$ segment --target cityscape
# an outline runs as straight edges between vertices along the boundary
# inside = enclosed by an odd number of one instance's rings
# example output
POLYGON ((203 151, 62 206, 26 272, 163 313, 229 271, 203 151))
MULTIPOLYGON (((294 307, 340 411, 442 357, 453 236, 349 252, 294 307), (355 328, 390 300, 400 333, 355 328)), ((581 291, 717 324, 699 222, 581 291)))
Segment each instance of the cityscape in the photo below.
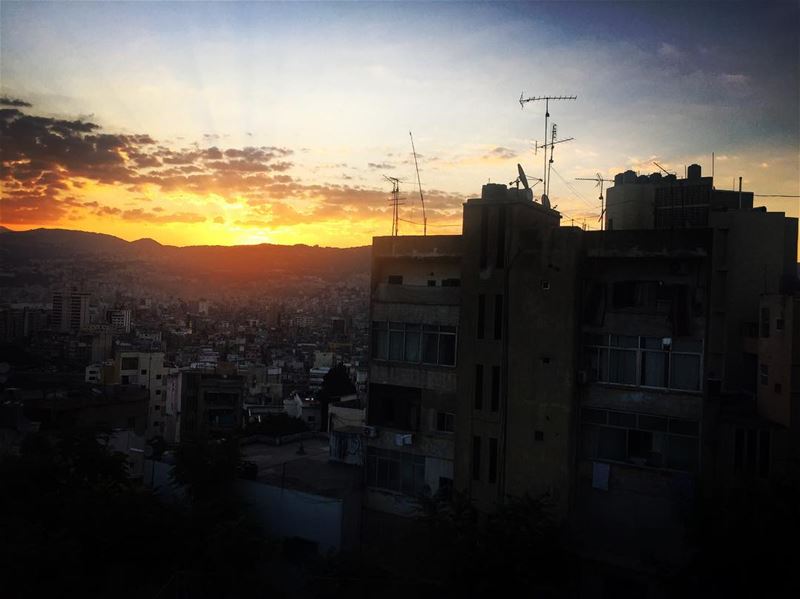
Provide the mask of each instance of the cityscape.
POLYGON ((800 507, 800 28, 800 3, 696 3, 184 3, 32 4, 1 2, 0 129, 0 584, 5 597, 104 596, 169 598, 487 596, 648 599, 675 597, 795 596, 800 507), (540 63, 496 88, 458 99, 461 79, 504 59, 503 45, 554 54, 553 62, 540 63), (394 68, 433 105, 452 92, 451 107, 426 108, 354 87, 352 104, 338 102, 355 70, 383 82, 394 68), (632 91, 671 80, 681 93, 659 92, 614 114, 619 98, 591 75, 624 57, 632 91), (351 134, 289 105, 310 92, 328 94, 351 134), (773 36, 757 49, 697 24, 714 14, 736 34, 756 22, 773 36), (318 79, 335 84, 326 93, 285 70, 329 52, 318 79), (225 101, 232 115, 218 114, 219 88, 233 69, 245 73, 225 101), (271 48, 271 63, 249 69, 236 56, 254 49, 271 48), (376 41, 394 26, 417 27, 398 48, 376 41), (511 34, 536 27, 569 56, 511 34), (65 77, 97 50, 95 80, 65 77), (65 78, 30 62, 55 50, 65 78), (613 28, 622 19, 645 28, 616 43, 613 28), (68 40, 74 22, 97 27, 96 38, 68 40), (181 41, 202 61, 202 73, 186 66, 181 41), (141 87, 142 56, 161 78, 141 87), (261 67, 286 86, 277 92, 258 78, 261 67), (485 24, 471 49, 458 36, 485 24), (666 122, 636 129, 658 107, 666 122), (190 102, 175 112, 162 92, 190 102), (603 118, 586 112, 587 103, 610 109, 603 118), (178 21, 188 28, 171 39, 166 30, 178 21), (319 37, 301 51, 297 36, 319 37), (123 83, 133 99, 121 110, 123 83), (151 112, 144 97, 164 101, 151 112))

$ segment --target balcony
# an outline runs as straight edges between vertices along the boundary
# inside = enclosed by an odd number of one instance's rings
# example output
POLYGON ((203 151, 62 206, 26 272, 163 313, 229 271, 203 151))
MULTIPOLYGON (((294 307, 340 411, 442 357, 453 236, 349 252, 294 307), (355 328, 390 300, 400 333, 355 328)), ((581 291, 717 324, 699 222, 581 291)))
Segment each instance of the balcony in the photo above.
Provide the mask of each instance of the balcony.
POLYGON ((459 305, 461 297, 461 287, 437 287, 402 285, 383 283, 379 283, 376 288, 372 300, 387 303, 401 303, 427 305, 459 305))

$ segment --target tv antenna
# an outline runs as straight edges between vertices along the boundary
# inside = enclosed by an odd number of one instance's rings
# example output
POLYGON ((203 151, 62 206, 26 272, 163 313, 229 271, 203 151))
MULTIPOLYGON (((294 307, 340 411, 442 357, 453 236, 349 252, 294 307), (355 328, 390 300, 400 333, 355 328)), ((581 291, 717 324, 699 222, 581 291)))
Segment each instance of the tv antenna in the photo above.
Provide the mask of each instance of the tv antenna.
POLYGON ((668 176, 672 174, 675 174, 669 172, 663 167, 659 164, 657 162, 653 161, 654 166, 655 165, 668 176))
POLYGON ((427 221, 424 200, 421 184, 420 176, 418 166, 417 157, 414 145, 413 138, 411 131, 409 131, 410 139, 411 139, 412 151, 414 158, 416 173, 418 181, 419 193, 421 202, 423 219, 423 235, 426 236, 427 234, 427 221))
POLYGON ((605 182, 613 182, 613 180, 608 180, 604 179, 600 173, 596 173, 596 177, 582 178, 576 178, 576 180, 589 181, 595 181, 595 187, 599 187, 600 191, 599 197, 601 205, 601 213, 599 219, 601 226, 601 230, 605 229, 604 228, 604 212, 605 212, 603 191, 605 182))
MULTIPOLYGON (((548 145, 547 137, 548 133, 548 120, 550 116, 549 111, 549 103, 552 99, 553 101, 570 100, 576 100, 578 96, 535 96, 527 98, 524 98, 524 92, 520 94, 519 102, 522 109, 526 103, 536 101, 545 101, 545 113, 544 136, 545 134, 544 144, 542 147, 546 148, 548 145)), ((547 164, 548 166, 546 151, 545 152, 543 174, 544 179, 543 184, 546 191, 548 188, 547 164)))
POLYGON ((399 236, 399 206, 401 205, 399 193, 399 185, 400 179, 384 175, 384 178, 392 184, 391 198, 389 202, 392 206, 393 210, 392 221, 392 236, 399 236))

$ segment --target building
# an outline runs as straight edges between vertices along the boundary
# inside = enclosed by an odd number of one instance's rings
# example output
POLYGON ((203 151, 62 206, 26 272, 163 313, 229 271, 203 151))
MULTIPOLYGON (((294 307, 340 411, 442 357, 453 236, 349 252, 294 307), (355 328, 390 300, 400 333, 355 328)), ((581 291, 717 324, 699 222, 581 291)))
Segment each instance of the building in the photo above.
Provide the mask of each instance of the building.
POLYGON ((401 515, 413 515, 419 509, 418 496, 450 495, 454 475, 456 414, 458 403, 457 355, 461 293, 462 240, 460 236, 446 236, 374 237, 370 293, 371 355, 369 374, 366 451, 366 505, 371 509, 401 515))
POLYGON ((54 328, 62 332, 73 331, 79 331, 85 329, 89 323, 89 308, 90 294, 74 290, 72 291, 58 291, 53 294, 53 308, 52 315, 54 328))
POLYGON ((118 332, 126 333, 130 333, 131 327, 131 309, 114 309, 106 311, 106 321, 110 324, 112 328, 118 332))
POLYGON ((194 369, 185 369, 180 372, 180 404, 176 411, 180 413, 179 430, 180 438, 194 435, 211 436, 223 436, 227 433, 241 429, 245 386, 245 381, 241 376, 233 374, 218 374, 213 371, 194 369))
POLYGON ((164 436, 165 430, 164 414, 166 401, 166 379, 167 369, 164 364, 164 352, 144 352, 133 350, 119 350, 115 357, 112 378, 105 384, 136 385, 147 389, 149 393, 149 401, 147 435, 147 439, 157 436, 164 436))

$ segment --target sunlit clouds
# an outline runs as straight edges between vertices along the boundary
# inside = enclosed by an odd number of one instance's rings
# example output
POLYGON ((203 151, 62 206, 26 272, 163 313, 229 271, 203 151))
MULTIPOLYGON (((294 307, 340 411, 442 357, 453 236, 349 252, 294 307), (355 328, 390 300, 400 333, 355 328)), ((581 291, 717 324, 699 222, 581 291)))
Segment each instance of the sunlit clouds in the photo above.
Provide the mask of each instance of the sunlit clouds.
MULTIPOLYGON (((633 170, 652 173, 654 161, 682 176, 685 165, 698 161, 709 175, 714 151, 716 186, 727 189, 738 176, 755 194, 800 194, 798 91, 797 7, 787 3, 758 9, 736 4, 706 27, 713 6, 692 4, 693 20, 674 4, 670 10, 649 3, 437 4, 291 3, 24 4, 4 2, 0 7, 2 166, 1 223, 12 228, 59 227, 100 231, 131 239, 146 237, 173 244, 300 243, 345 246, 364 244, 391 229, 387 175, 400 178, 403 198, 401 233, 421 233, 422 218, 408 132, 413 129, 431 233, 459 233, 462 203, 488 181, 506 183, 516 179, 516 163, 521 163, 532 181, 541 176, 544 156, 534 148, 543 140, 543 105, 518 106, 519 93, 577 93, 579 101, 550 106, 561 138, 576 138, 556 147, 551 196, 566 221, 597 227, 600 191, 575 178, 633 170)), ((796 199, 755 200, 798 217, 796 199)))

